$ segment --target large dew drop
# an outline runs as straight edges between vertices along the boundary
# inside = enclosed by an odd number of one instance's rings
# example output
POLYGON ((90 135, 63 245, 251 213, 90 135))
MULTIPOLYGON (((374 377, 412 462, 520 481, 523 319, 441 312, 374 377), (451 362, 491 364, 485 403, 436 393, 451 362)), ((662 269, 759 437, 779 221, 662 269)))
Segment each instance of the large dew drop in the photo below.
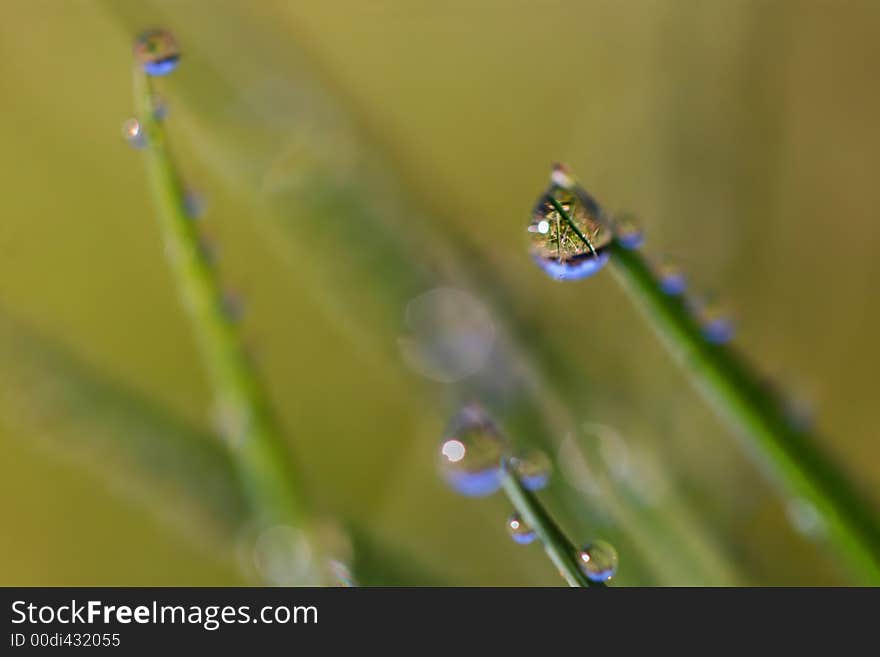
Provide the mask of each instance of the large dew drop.
POLYGON ((514 513, 509 518, 507 522, 508 531, 511 537, 516 543, 525 545, 533 542, 537 536, 536 532, 524 522, 518 513, 514 513))
POLYGON ((136 40, 134 46, 134 54, 137 60, 141 64, 148 75, 155 76, 161 76, 166 75, 175 69, 180 59, 180 52, 175 39, 170 31, 162 29, 153 29, 141 33, 136 40))
POLYGON ((501 486, 500 469, 501 461, 506 451, 506 442, 486 413, 479 406, 470 405, 465 407, 453 418, 448 431, 440 447, 440 471, 447 483, 456 491, 467 496, 484 496, 496 492, 501 486))
POLYGON ((578 555, 579 566, 588 579, 595 582, 604 582, 609 580, 615 575, 618 565, 618 556, 616 551, 609 543, 602 541, 593 541, 584 547, 578 555))
POLYGON ((530 251, 537 264, 552 277, 561 280, 575 280, 588 277, 600 270, 607 262, 610 255, 608 248, 613 235, 604 222, 600 221, 598 209, 585 194, 579 194, 553 185, 548 193, 541 197, 534 208, 528 230, 531 241, 530 251))

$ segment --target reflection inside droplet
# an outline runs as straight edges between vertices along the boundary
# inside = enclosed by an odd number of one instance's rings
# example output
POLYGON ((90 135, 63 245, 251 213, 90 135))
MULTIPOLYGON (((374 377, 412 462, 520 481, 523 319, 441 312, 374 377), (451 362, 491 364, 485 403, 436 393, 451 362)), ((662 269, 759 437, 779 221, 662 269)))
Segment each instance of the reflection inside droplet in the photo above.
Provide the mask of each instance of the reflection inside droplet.
POLYGON ((573 190, 554 186, 538 200, 533 210, 531 222, 527 228, 531 241, 530 252, 537 264, 552 277, 561 280, 573 280, 587 277, 597 272, 607 263, 609 256, 608 247, 612 238, 611 232, 599 216, 599 209, 591 199, 579 190, 573 190))
POLYGON ((441 287, 432 290, 414 299, 408 304, 405 317, 408 334, 399 338, 398 343, 404 361, 414 370, 427 378, 444 383, 452 383, 475 374, 485 367, 490 357, 495 340, 496 330, 490 313, 482 303, 468 293, 454 288, 441 287))
POLYGON ((443 444, 441 451, 442 455, 445 456, 450 463, 456 463, 462 460, 465 455, 466 450, 462 442, 456 439, 450 439, 443 444))
POLYGON ((179 61, 180 53, 175 38, 170 31, 162 29, 153 29, 141 33, 136 40, 134 46, 134 54, 137 60, 141 64, 148 75, 157 76, 166 75, 175 69, 179 61))

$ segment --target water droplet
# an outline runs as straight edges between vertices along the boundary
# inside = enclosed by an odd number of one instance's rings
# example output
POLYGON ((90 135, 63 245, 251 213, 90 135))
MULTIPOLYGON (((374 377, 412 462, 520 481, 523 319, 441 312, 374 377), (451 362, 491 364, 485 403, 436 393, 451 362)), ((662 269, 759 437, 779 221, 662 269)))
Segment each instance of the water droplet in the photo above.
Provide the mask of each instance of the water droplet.
POLYGON ((146 139, 143 127, 138 120, 134 118, 130 118, 124 122, 122 127, 123 135, 126 140, 132 147, 140 149, 146 145, 146 139))
MULTIPOLYGON (((574 280, 587 277, 599 271, 607 262, 610 255, 608 248, 612 238, 611 232, 600 219, 598 206, 584 193, 557 186, 541 197, 534 208, 528 230, 531 240, 531 255, 539 266, 552 277, 561 280, 574 280)), ((554 181, 557 176, 554 168, 554 181)))
POLYGON ((233 291, 227 290, 223 292, 221 306, 222 312, 229 322, 236 323, 240 322, 244 315, 244 302, 241 295, 233 291))
POLYGON ((189 189, 184 192, 183 201, 183 206, 184 212, 190 219, 198 219, 203 216, 207 205, 205 198, 201 193, 195 190, 189 189))
POLYGON ((470 405, 463 408, 452 420, 446 437, 440 445, 440 471, 447 483, 456 491, 467 496, 484 496, 496 492, 501 485, 500 474, 501 460, 506 450, 506 441, 488 416, 480 406, 470 405))
POLYGON ((445 383, 452 383, 478 373, 487 365, 495 342, 496 330, 491 314, 482 302, 463 290, 439 286, 410 301, 406 309, 405 320, 409 330, 408 334, 399 338, 398 343, 403 359, 415 371, 429 379, 445 383))
POLYGON ((219 259, 219 250, 215 242, 209 237, 204 235, 198 236, 198 249, 203 259, 210 265, 215 265, 219 259))
POLYGON ((619 244, 624 248, 628 250, 633 250, 641 247, 644 242, 644 234, 632 215, 628 214, 622 214, 615 219, 614 228, 615 236, 619 244))
POLYGON ((170 31, 162 29, 153 29, 141 33, 136 40, 134 46, 134 54, 137 60, 141 64, 148 75, 155 76, 161 76, 166 75, 175 69, 180 59, 180 53, 175 39, 170 31))
POLYGON ((595 582, 604 582, 609 580, 615 575, 618 565, 618 556, 616 550, 607 542, 597 540, 590 543, 584 547, 578 555, 579 566, 588 579, 595 582))
POLYGON ((269 528, 260 533, 254 546, 253 553, 254 566, 261 577, 269 584, 283 586, 296 586, 315 583, 313 556, 311 546, 305 534, 299 529, 286 525, 278 525, 269 528))
POLYGON ((167 102, 161 96, 154 96, 152 100, 153 114, 154 119, 158 121, 163 121, 168 115, 169 111, 167 102))
POLYGON ((514 513, 509 518, 507 522, 508 531, 511 537, 515 542, 523 545, 531 543, 536 539, 537 535, 535 531, 523 521, 518 513, 514 513))
POLYGON ((712 303, 703 305, 695 304, 695 313, 701 325, 704 338, 709 342, 713 344, 725 344, 734 338, 734 327, 732 321, 720 305, 712 303))
POLYGON ((668 295, 673 296, 677 296, 683 294, 687 288, 687 280, 681 268, 674 264, 667 262, 663 262, 655 267, 655 273, 659 282, 661 290, 668 295))
POLYGON ((518 476, 524 487, 530 490, 538 490, 544 488, 548 484, 552 470, 552 464, 547 454, 539 450, 533 450, 523 455, 514 457, 510 459, 510 463, 514 471, 518 476))

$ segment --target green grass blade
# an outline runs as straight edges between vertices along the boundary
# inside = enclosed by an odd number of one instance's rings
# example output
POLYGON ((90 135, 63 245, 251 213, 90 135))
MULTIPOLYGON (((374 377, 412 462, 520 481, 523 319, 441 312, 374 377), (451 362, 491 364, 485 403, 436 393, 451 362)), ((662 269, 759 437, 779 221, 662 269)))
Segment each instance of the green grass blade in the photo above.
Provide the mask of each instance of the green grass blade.
POLYGON ((591 581, 579 568, 577 557, 579 552, 540 502, 535 494, 525 488, 511 468, 504 464, 501 469, 501 480, 504 491, 524 522, 535 531, 545 551, 570 587, 604 587, 604 583, 591 581))
POLYGON ((615 276, 643 311, 670 351, 714 409, 731 424, 752 438, 793 492, 809 501, 825 518, 831 535, 856 572, 860 573, 866 583, 880 584, 880 528, 874 515, 849 481, 818 448, 816 438, 795 428, 777 399, 769 393, 761 379, 740 355, 729 346, 713 344, 704 339, 700 323, 688 309, 683 297, 664 294, 650 265, 639 251, 625 249, 616 242, 612 244, 611 266, 615 276))
POLYGON ((185 192, 167 149, 162 124, 155 118, 152 80, 138 66, 134 69, 136 111, 146 136, 146 162, 169 263, 172 268, 182 301, 189 315, 213 389, 224 433, 251 503, 257 528, 281 524, 302 527, 308 524, 307 508, 290 455, 269 408, 263 390, 248 361, 235 325, 225 312, 223 290, 201 249, 196 224, 187 214, 185 192))
POLYGON ((212 551, 231 547, 248 517, 247 503, 237 483, 236 468, 229 453, 208 433, 185 422, 120 383, 100 373, 6 315, 0 313, 0 363, 5 377, 0 393, 5 411, 0 423, 11 434, 27 433, 42 437, 37 446, 49 457, 67 460, 119 483, 125 495, 143 503, 154 514, 169 519, 172 526, 212 551))

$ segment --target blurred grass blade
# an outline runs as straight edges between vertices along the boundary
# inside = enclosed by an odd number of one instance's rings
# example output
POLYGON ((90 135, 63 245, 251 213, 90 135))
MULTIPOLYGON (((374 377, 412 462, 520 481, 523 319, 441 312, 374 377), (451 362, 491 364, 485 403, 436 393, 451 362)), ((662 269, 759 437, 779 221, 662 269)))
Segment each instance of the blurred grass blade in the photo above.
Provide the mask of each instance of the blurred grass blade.
POLYGON ((237 483, 234 465, 228 453, 206 432, 185 423, 122 385, 99 374, 64 351, 20 326, 5 315, 0 315, 0 357, 5 383, 0 390, 7 413, 2 417, 3 425, 13 431, 42 436, 47 454, 70 459, 106 475, 159 516, 171 518, 173 525, 190 538, 205 543, 213 550, 220 546, 232 544, 247 518, 247 505, 237 483))
MULTIPOLYGON (((50 458, 70 461, 93 475, 109 480, 115 489, 165 522, 194 545, 217 558, 234 561, 236 544, 250 521, 250 506, 240 487, 237 467, 228 451, 211 433, 190 425, 119 382, 99 373, 57 346, 0 312, 0 363, 5 377, 0 392, 5 413, 0 419, 0 425, 6 432, 39 436, 36 446, 50 458)), ((361 584, 409 586, 442 584, 440 578, 427 567, 355 522, 348 523, 355 556, 355 568, 361 584)))
POLYGON ((169 263, 173 270, 181 298, 190 318, 213 389, 222 428, 252 506, 253 518, 258 530, 277 525, 308 528, 308 512, 289 453, 269 409, 261 385, 248 362, 234 323, 225 311, 223 290, 200 246, 198 230, 186 211, 186 194, 167 150, 163 128, 156 116, 152 80, 137 64, 133 73, 137 113, 146 137, 146 162, 169 263))

